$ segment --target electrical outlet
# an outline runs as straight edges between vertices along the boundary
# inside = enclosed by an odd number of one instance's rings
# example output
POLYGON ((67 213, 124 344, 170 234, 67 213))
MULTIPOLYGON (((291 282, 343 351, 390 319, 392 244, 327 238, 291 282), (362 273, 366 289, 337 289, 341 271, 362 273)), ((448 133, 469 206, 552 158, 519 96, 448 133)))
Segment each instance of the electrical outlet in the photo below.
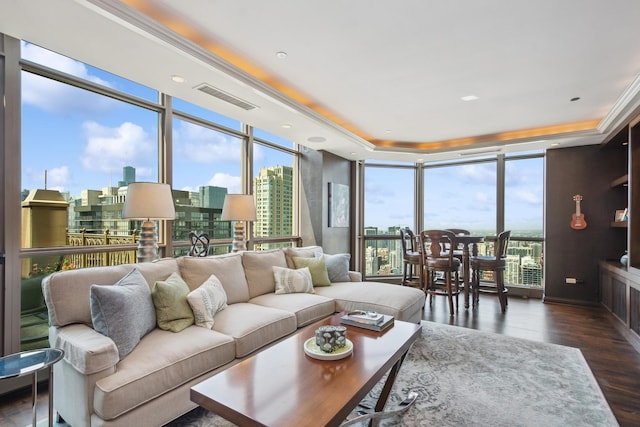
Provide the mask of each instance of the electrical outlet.
POLYGON ((565 277, 565 283, 568 284, 577 284, 577 279, 575 278, 571 278, 567 277, 566 279, 565 277))

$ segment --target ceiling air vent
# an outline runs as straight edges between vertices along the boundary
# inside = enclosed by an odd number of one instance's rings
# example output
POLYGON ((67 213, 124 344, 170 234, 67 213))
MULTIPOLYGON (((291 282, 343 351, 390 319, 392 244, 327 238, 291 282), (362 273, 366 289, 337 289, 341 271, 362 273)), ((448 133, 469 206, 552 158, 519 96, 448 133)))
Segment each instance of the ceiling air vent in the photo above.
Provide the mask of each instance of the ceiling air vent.
POLYGON ((216 98, 234 105, 241 108, 245 110, 252 110, 258 107, 250 103, 221 90, 214 87, 206 83, 202 83, 194 88, 198 90, 216 98))

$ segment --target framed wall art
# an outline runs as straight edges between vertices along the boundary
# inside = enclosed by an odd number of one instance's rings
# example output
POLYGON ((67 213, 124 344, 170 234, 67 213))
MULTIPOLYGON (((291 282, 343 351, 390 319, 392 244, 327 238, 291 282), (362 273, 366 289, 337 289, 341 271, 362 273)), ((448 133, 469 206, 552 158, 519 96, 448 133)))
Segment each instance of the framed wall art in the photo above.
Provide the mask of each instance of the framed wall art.
POLYGON ((328 227, 349 227, 349 185, 334 183, 329 183, 329 188, 328 190, 329 198, 328 227))

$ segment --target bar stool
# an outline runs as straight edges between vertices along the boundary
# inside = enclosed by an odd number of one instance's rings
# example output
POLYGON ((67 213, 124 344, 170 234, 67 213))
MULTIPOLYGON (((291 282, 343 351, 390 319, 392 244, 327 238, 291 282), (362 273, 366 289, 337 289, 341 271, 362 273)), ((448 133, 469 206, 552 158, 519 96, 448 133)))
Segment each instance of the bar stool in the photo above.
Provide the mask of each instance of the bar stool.
POLYGON ((402 285, 405 286, 409 285, 414 286, 417 284, 419 288, 424 288, 422 261, 420 253, 415 247, 416 241, 415 235, 409 227, 404 227, 399 230, 401 238, 401 242, 403 255, 403 274, 402 285), (417 278, 413 277, 417 274, 417 278), (419 271, 414 271, 414 268, 419 271))
POLYGON ((480 273, 483 271, 493 271, 496 285, 494 292, 489 288, 483 288, 483 292, 497 293, 500 303, 502 313, 505 313, 508 304, 507 297, 508 290, 504 285, 504 273, 506 269, 507 261, 507 249, 510 237, 511 231, 507 230, 500 233, 495 244, 493 256, 471 256, 470 261, 472 272, 472 303, 474 307, 479 302, 480 282, 480 273))
POLYGON ((461 264, 460 260, 454 257, 454 251, 450 249, 455 245, 455 235, 451 231, 445 230, 425 230, 420 233, 421 254, 425 271, 425 291, 429 296, 430 305, 434 295, 445 295, 448 297, 450 313, 451 317, 455 314, 453 300, 455 295, 456 303, 455 308, 457 311, 458 303, 458 297, 460 293, 459 280, 459 269, 461 264), (436 273, 443 273, 443 280, 436 280, 436 273))

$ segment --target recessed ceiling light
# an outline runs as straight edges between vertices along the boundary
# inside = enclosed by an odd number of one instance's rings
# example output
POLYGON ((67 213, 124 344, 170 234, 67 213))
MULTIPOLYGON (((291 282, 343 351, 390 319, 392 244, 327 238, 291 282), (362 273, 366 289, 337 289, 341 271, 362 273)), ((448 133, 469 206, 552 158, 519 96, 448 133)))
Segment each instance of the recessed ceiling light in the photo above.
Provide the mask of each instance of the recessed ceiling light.
POLYGON ((177 75, 172 75, 171 77, 172 81, 176 82, 177 83, 184 83, 186 79, 184 77, 177 75))
POLYGON ((469 95, 461 97, 461 100, 466 101, 471 101, 479 99, 477 96, 473 95, 469 95))
POLYGON ((318 136, 308 137, 307 140, 308 142, 317 143, 325 142, 326 140, 326 138, 324 137, 318 136))
POLYGON ((552 143, 551 146, 558 146, 561 144, 558 142, 554 142, 556 143, 552 143))
POLYGON ((276 57, 279 59, 285 59, 287 57, 287 53, 283 51, 278 51, 280 52, 276 52, 276 57))
POLYGON ((384 133, 388 134, 392 133, 392 130, 388 129, 384 131, 386 132, 384 133))
POLYGON ((352 155, 352 156, 357 154, 355 153, 357 152, 351 152, 350 155, 352 155))
POLYGON ((580 97, 574 97, 569 100, 572 102, 574 102, 580 100, 580 97))
POLYGON ((281 127, 284 129, 289 129, 293 126, 291 124, 285 123, 286 124, 282 124, 281 127))

